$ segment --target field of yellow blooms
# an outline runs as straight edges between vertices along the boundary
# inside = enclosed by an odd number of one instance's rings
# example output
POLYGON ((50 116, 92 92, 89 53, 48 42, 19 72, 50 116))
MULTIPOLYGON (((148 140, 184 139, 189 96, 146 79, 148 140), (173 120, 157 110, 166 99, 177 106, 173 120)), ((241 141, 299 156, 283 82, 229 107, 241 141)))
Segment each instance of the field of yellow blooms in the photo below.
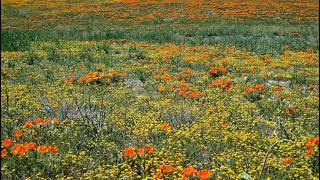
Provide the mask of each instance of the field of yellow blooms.
POLYGON ((319 39, 318 18, 319 5, 317 1, 235 0, 210 0, 191 1, 167 0, 161 1, 151 0, 73 1, 69 0, 53 1, 2 0, 1 5, 1 127, 1 178, 6 179, 170 179, 176 180, 231 179, 251 180, 256 179, 319 179, 319 39))

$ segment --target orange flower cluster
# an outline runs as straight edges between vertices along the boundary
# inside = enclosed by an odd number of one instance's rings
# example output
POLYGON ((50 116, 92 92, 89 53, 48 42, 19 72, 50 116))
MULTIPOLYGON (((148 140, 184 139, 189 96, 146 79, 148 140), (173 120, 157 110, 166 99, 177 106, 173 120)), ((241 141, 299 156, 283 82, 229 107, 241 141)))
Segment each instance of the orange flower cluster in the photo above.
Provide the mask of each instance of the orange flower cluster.
POLYGON ((169 73, 165 72, 161 77, 162 80, 164 81, 168 81, 172 78, 175 78, 169 73))
POLYGON ((228 72, 227 68, 223 67, 210 67, 209 72, 208 70, 209 74, 216 76, 219 76, 224 75, 228 72))
POLYGON ((89 72, 89 73, 85 75, 78 78, 79 83, 80 82, 84 82, 89 83, 95 81, 97 81, 99 79, 104 79, 105 77, 104 73, 94 72, 89 72))
POLYGON ((163 164, 160 165, 160 170, 163 172, 167 173, 171 173, 175 171, 175 167, 171 166, 167 166, 163 164))
POLYGON ((10 138, 9 138, 7 139, 6 139, 3 141, 2 146, 7 147, 11 146, 13 142, 14 141, 10 138))
POLYGON ((58 148, 56 146, 52 146, 42 145, 38 147, 37 150, 37 151, 41 153, 52 152, 54 153, 58 151, 58 148))
POLYGON ((166 86, 162 84, 160 86, 159 84, 158 91, 161 92, 162 92, 166 90, 166 86))
POLYGON ((156 172, 154 175, 155 178, 158 179, 162 179, 160 178, 164 175, 160 172, 156 172))
POLYGON ((288 164, 290 164, 292 162, 293 158, 291 157, 287 157, 283 159, 282 162, 287 165, 288 164))
POLYGON ((297 111, 297 109, 293 107, 291 108, 286 107, 285 112, 289 114, 296 113, 297 111))
POLYGON ((1 150, 1 156, 3 159, 6 155, 7 156, 8 153, 6 149, 2 149, 4 150, 1 150))
POLYGON ((77 80, 79 81, 77 82, 84 82, 88 83, 96 81, 100 79, 102 79, 107 78, 105 77, 111 78, 115 76, 124 77, 128 75, 123 73, 117 72, 112 72, 105 75, 103 72, 98 73, 100 72, 94 71, 96 72, 90 72, 87 74, 78 78, 78 80, 75 76, 71 76, 65 79, 65 84, 70 84, 77 80))
MULTIPOLYGON (((29 120, 24 123, 24 127, 30 127, 34 125, 32 124, 36 125, 38 125, 42 124, 46 125, 50 123, 50 120, 48 119, 37 118, 33 121, 29 120)), ((52 119, 52 123, 58 123, 59 121, 60 120, 56 117, 52 119)))
POLYGON ((194 98, 204 96, 204 93, 203 93, 199 91, 188 91, 184 93, 190 97, 194 98))
POLYGON ((73 82, 77 79, 76 78, 75 76, 69 76, 71 77, 67 77, 65 80, 65 84, 69 85, 73 83, 71 82, 73 82))
POLYGON ((261 91, 265 89, 265 86, 262 84, 255 84, 257 85, 253 85, 253 86, 246 89, 246 93, 249 93, 247 94, 255 92, 256 90, 261 91))
POLYGON ((193 98, 204 96, 204 94, 203 93, 199 91, 194 91, 196 90, 192 91, 188 90, 188 88, 194 86, 190 83, 186 83, 186 81, 185 80, 181 80, 180 82, 181 83, 177 85, 178 91, 179 94, 185 97, 188 97, 186 96, 193 98))
POLYGON ((212 172, 207 169, 202 169, 204 170, 199 170, 197 174, 198 175, 200 179, 205 180, 203 179, 207 179, 211 176, 212 172))
POLYGON ((137 154, 141 156, 143 156, 143 155, 152 153, 154 151, 154 147, 151 145, 144 145, 146 146, 142 146, 137 149, 137 154))
POLYGON ((185 179, 187 179, 188 176, 190 176, 195 175, 193 174, 199 175, 197 176, 201 179, 207 179, 211 176, 212 172, 207 169, 203 169, 198 171, 198 170, 191 166, 190 166, 185 168, 181 171, 183 172, 185 176, 187 176, 185 179))
POLYGON ((164 74, 160 75, 157 75, 153 76, 153 78, 158 79, 160 79, 164 81, 169 81, 171 79, 175 79, 179 78, 184 80, 187 79, 192 71, 192 69, 190 68, 183 68, 180 72, 173 74, 168 73, 170 72, 165 72, 169 69, 165 68, 162 68, 158 70, 155 70, 155 72, 160 72, 164 74))
MULTIPOLYGON (((3 140, 1 148, 9 148, 7 147, 14 146, 11 149, 11 153, 14 155, 21 155, 25 154, 28 150, 36 150, 41 153, 48 152, 54 152, 54 153, 58 151, 58 148, 55 146, 50 146, 44 145, 37 147, 35 142, 24 142, 21 144, 17 144, 13 145, 13 139, 12 141, 11 137, 3 140)), ((30 127, 34 125, 47 124, 51 123, 49 119, 36 118, 34 121, 29 120, 25 122, 23 126, 26 127, 30 127)), ((14 137, 19 138, 20 138, 23 136, 23 132, 20 130, 18 130, 13 133, 14 137)), ((8 152, 6 149, 3 149, 1 152, 1 157, 3 157, 7 156, 8 152)), ((58 123, 59 121, 59 119, 57 118, 53 118, 52 121, 54 123, 58 123)))
POLYGON ((22 144, 15 144, 12 148, 11 153, 14 155, 21 155, 25 154, 28 150, 35 150, 36 148, 36 143, 32 142, 25 142, 22 144))
POLYGON ((306 143, 306 145, 305 145, 307 149, 306 154, 307 157, 311 156, 313 153, 313 149, 319 142, 319 137, 317 137, 311 136, 306 143))
MULTIPOLYGON (((189 97, 194 98, 204 96, 204 93, 194 90, 195 91, 188 90, 188 88, 194 86, 190 83, 186 83, 186 79, 190 76, 189 75, 192 71, 192 69, 190 68, 185 68, 175 75, 171 75, 170 73, 166 72, 162 74, 161 78, 163 81, 167 81, 171 79, 177 79, 177 77, 180 77, 182 79, 178 85, 177 86, 177 90, 178 94, 185 97, 189 97)), ((161 83, 158 87, 158 91, 161 92, 167 91, 165 90, 167 89, 166 85, 162 84, 161 83)), ((170 85, 168 89, 171 92, 175 90, 175 86, 174 85, 170 85)), ((161 76, 154 76, 154 78, 159 79, 160 77, 161 76)), ((162 68, 161 70, 163 70, 162 68)), ((165 70, 167 70, 166 68, 165 70)))
MULTIPOLYGON (((14 155, 23 155, 30 150, 35 151, 42 153, 50 152, 55 153, 58 151, 58 148, 55 146, 48 145, 50 146, 45 145, 37 146, 35 142, 24 142, 20 144, 15 144, 11 149, 11 153, 14 155)), ((12 141, 11 139, 7 139, 3 141, 3 146, 8 147, 12 145, 12 141)), ((1 152, 1 156, 3 159, 6 155, 7 157, 8 152, 5 148, 1 152)))
POLYGON ((15 132, 14 131, 14 136, 18 138, 22 137, 23 135, 23 133, 19 130, 15 132))
POLYGON ((230 80, 228 79, 225 80, 221 79, 217 79, 215 80, 214 80, 211 82, 212 83, 208 85, 208 88, 216 87, 220 87, 224 90, 228 91, 232 89, 233 86, 230 80))
POLYGON ((160 126, 165 130, 170 130, 171 128, 170 124, 166 122, 165 122, 160 126))
POLYGON ((131 146, 124 149, 124 156, 129 157, 134 157, 136 153, 140 156, 142 156, 150 154, 154 151, 154 147, 151 145, 140 146, 136 151, 134 147, 131 147, 131 146))
MULTIPOLYGON (((188 179, 188 177, 195 175, 197 175, 200 179, 204 180, 209 178, 210 177, 212 173, 211 171, 207 169, 203 169, 198 171, 198 170, 191 166, 189 166, 182 169, 182 173, 185 175, 181 178, 184 179, 188 179)), ((165 165, 166 164, 161 164, 160 167, 160 172, 155 173, 154 176, 157 178, 155 179, 159 179, 164 175, 161 172, 169 174, 170 173, 174 172, 177 169, 173 166, 165 165)))
POLYGON ((181 171, 187 176, 190 176, 196 173, 197 173, 197 171, 194 167, 190 166, 185 168, 181 171))

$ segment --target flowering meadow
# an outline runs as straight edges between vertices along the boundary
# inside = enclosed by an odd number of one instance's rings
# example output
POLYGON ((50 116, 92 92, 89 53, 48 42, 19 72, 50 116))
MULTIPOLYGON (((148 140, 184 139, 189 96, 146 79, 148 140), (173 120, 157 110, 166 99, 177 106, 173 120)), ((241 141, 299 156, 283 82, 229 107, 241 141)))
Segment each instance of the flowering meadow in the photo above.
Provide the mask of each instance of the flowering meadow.
POLYGON ((250 180, 255 179, 319 179, 319 6, 318 1, 308 0, 295 1, 263 0, 252 1, 246 0, 206 0, 195 1, 163 0, 114 0, 106 1, 90 0, 80 1, 72 0, 50 1, 2 0, 1 6, 1 178, 6 179, 175 179, 179 180, 228 179, 250 180))

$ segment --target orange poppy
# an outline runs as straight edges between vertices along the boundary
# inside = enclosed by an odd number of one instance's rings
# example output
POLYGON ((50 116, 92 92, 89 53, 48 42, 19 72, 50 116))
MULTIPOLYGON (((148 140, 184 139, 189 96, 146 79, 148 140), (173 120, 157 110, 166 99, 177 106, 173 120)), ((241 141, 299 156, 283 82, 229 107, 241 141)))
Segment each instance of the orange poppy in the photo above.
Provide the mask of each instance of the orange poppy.
POLYGON ((314 142, 315 144, 316 138, 314 136, 310 136, 309 138, 309 142, 313 144, 314 142))
POLYGON ((171 75, 169 73, 165 73, 162 75, 162 79, 165 81, 171 80, 170 79, 171 75))
POLYGON ((173 166, 160 165, 160 170, 166 173, 170 173, 176 170, 175 169, 173 166))
POLYGON ((81 77, 80 78, 79 76, 78 81, 82 82, 80 81, 86 81, 87 79, 87 77, 83 76, 81 77))
POLYGON ((21 148, 19 150, 19 155, 21 155, 25 154, 25 153, 27 150, 27 148, 23 146, 21 146, 21 148))
POLYGON ((12 140, 11 138, 7 138, 9 139, 5 139, 2 144, 5 148, 6 147, 11 146, 13 141, 12 140))
POLYGON ((169 123, 165 122, 160 126, 164 129, 167 130, 171 129, 171 127, 169 123))
POLYGON ((59 150, 58 149, 56 146, 48 146, 48 151, 55 153, 59 150))
POLYGON ((165 91, 166 87, 164 85, 161 85, 158 87, 158 91, 161 92, 165 91))
POLYGON ((34 124, 37 125, 41 123, 42 123, 43 120, 41 118, 37 118, 36 120, 35 118, 34 124))
POLYGON ((17 144, 13 146, 12 151, 11 149, 12 154, 17 155, 19 152, 20 147, 21 149, 21 145, 19 144, 17 144))
POLYGON ((53 117, 53 122, 56 123, 60 122, 59 121, 59 120, 56 116, 54 119, 53 117))
POLYGON ((227 72, 227 68, 223 67, 211 67, 208 72, 209 72, 209 74, 213 75, 214 74, 218 74, 219 72, 223 74, 226 74, 227 72))
POLYGON ((197 171, 194 167, 190 166, 185 168, 181 171, 187 176, 190 176, 195 173, 197 173, 197 171))
POLYGON ((292 162, 293 158, 291 157, 287 157, 285 158, 281 161, 285 164, 290 164, 292 162))
POLYGON ((3 149, 1 152, 1 157, 3 158, 8 155, 6 154, 8 153, 6 149, 3 149))
POLYGON ((186 83, 186 81, 187 80, 183 79, 179 82, 182 84, 186 83))
POLYGON ((227 73, 227 68, 223 67, 220 67, 219 70, 224 73, 227 73))
POLYGON ((146 153, 152 153, 154 151, 154 147, 151 145, 146 145, 146 151, 145 149, 146 153))
POLYGON ((38 147, 37 150, 37 151, 41 153, 45 153, 49 151, 48 146, 44 145, 42 145, 38 147))
POLYGON ((252 87, 253 88, 261 91, 265 89, 264 85, 262 84, 257 84, 252 87))
POLYGON ((208 179, 211 175, 212 173, 207 169, 202 169, 204 170, 199 170, 198 173, 197 173, 200 179, 208 179))
POLYGON ((27 150, 27 148, 20 144, 17 144, 13 146, 12 150, 12 154, 17 155, 23 155, 27 150))
POLYGON ((14 135, 14 136, 18 138, 22 137, 23 133, 19 130, 15 132, 14 135))
POLYGON ((47 125, 47 123, 48 125, 50 121, 48 120, 50 119, 44 119, 43 123, 47 125))
POLYGON ((253 88, 247 88, 246 91, 247 93, 251 93, 255 91, 253 88))
POLYGON ((306 152, 306 156, 309 157, 311 154, 312 156, 313 150, 312 149, 308 149, 306 152))
POLYGON ((169 88, 170 91, 174 91, 174 86, 172 84, 169 88))
POLYGON ((193 91, 188 94, 189 96, 194 98, 197 97, 203 96, 204 94, 200 92, 197 91, 193 91))
POLYGON ((305 146, 306 146, 307 149, 310 149, 314 147, 315 146, 317 145, 314 143, 307 142, 305 146))
POLYGON ((135 149, 133 147, 129 147, 124 150, 124 155, 128 157, 133 157, 135 154, 135 149))
POLYGON ((137 154, 140 155, 144 154, 145 151, 143 146, 139 147, 137 150, 137 154))
POLYGON ((28 142, 30 143, 24 142, 24 144, 23 144, 26 149, 29 150, 29 149, 36 150, 36 143, 34 142, 28 142))
POLYGON ((156 179, 162 179, 160 178, 164 175, 160 172, 156 172, 154 175, 156 179))
POLYGON ((215 67, 211 67, 208 72, 210 73, 208 74, 217 74, 219 70, 219 68, 215 67))
POLYGON ((32 148, 30 147, 28 142, 23 142, 23 144, 22 145, 28 150, 32 148))
POLYGON ((33 122, 30 120, 29 120, 25 122, 24 125, 25 127, 29 127, 33 125, 33 122))

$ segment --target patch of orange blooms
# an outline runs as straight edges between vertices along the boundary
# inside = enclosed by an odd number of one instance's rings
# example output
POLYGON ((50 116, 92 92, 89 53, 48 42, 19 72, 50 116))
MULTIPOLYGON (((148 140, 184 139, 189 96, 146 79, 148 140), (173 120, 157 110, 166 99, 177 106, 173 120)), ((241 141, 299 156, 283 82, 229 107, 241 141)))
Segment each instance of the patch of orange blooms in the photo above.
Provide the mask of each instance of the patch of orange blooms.
MULTIPOLYGON (((1 148, 9 148, 11 145, 11 153, 14 155, 23 155, 30 150, 36 151, 42 153, 50 152, 54 153, 58 152, 58 150, 57 146, 49 145, 42 145, 37 147, 36 143, 34 142, 25 142, 18 144, 13 144, 13 140, 10 138, 8 138, 3 140, 1 148)), ((26 127, 30 127, 34 125, 47 124, 51 123, 49 119, 36 118, 34 121, 29 120, 25 121, 24 125, 22 126, 26 127)), ((13 133, 14 137, 19 138, 23 137, 23 132, 20 130, 18 130, 13 133)), ((8 152, 6 149, 2 149, 1 153, 1 157, 3 158, 7 156, 8 152)), ((55 117, 52 120, 53 123, 58 123, 59 119, 55 117)))
POLYGON ((196 173, 197 173, 197 171, 194 167, 190 166, 185 168, 181 171, 187 176, 190 176, 196 173))
POLYGON ((163 172, 167 173, 171 173, 175 171, 175 167, 171 166, 167 166, 163 164, 161 165, 160 166, 160 170, 163 172))
POLYGON ((283 159, 282 162, 287 165, 291 163, 293 159, 292 157, 287 157, 283 159))
MULTIPOLYGON (((23 155, 30 150, 35 151, 42 153, 50 152, 55 153, 59 150, 58 149, 57 146, 52 146, 42 145, 37 147, 36 143, 34 142, 24 142, 20 144, 15 144, 11 149, 11 153, 14 155, 23 155)), ((3 159, 6 155, 7 157, 8 151, 5 149, 3 149, 1 152, 1 156, 3 159)))
POLYGON ((162 179, 160 178, 164 175, 160 172, 156 172, 154 175, 155 178, 158 179, 162 179))
POLYGON ((208 179, 211 175, 212 173, 207 169, 202 169, 204 170, 199 170, 197 174, 198 175, 200 179, 208 179))
POLYGON ((160 126, 165 130, 170 130, 171 128, 170 124, 166 122, 165 122, 160 126))
POLYGON ((221 87, 223 90, 228 91, 232 89, 233 87, 233 85, 229 79, 224 79, 226 80, 220 79, 216 79, 212 81, 211 84, 208 85, 208 88, 217 87, 221 87))
POLYGON ((15 132, 14 131, 14 136, 18 138, 22 137, 23 133, 19 130, 15 132))
POLYGON ((2 144, 2 146, 7 147, 12 145, 13 141, 10 137, 9 139, 5 139, 2 144))
POLYGON ((65 80, 65 84, 69 85, 75 81, 77 80, 79 82, 84 82, 88 83, 96 81, 100 79, 102 79, 107 78, 105 77, 112 78, 114 76, 124 77, 128 75, 123 73, 117 72, 112 72, 105 75, 103 72, 99 72, 95 71, 94 72, 90 72, 85 75, 78 78, 77 78, 74 76, 67 77, 65 80))
MULTIPOLYGON (((188 177, 194 176, 198 176, 199 178, 204 180, 209 178, 212 174, 212 173, 210 170, 206 169, 197 170, 197 169, 191 166, 189 166, 184 168, 180 171, 185 175, 181 178, 184 179, 188 179, 188 177)), ((164 173, 169 174, 174 172, 175 170, 176 172, 176 168, 173 166, 162 164, 160 166, 160 172, 155 173, 154 175, 156 179, 159 179, 164 176, 163 175, 162 173, 164 173)))
MULTIPOLYGON (((37 118, 33 121, 29 120, 25 121, 24 126, 25 127, 30 127, 34 125, 32 124, 36 125, 45 124, 49 124, 50 122, 50 120, 48 119, 37 118)), ((54 123, 58 123, 59 121, 60 120, 56 117, 52 119, 53 124, 54 123)))
POLYGON ((223 67, 210 67, 209 72, 208 70, 209 74, 216 76, 224 75, 228 72, 227 68, 223 67))
POLYGON ((161 92, 162 92, 166 90, 166 86, 162 84, 160 86, 159 84, 158 91, 161 92))
POLYGON ((311 156, 313 153, 313 148, 316 147, 319 142, 319 137, 310 136, 308 140, 305 145, 307 149, 306 154, 307 157, 311 156))
POLYGON ((261 91, 265 89, 265 86, 262 84, 255 84, 257 85, 253 85, 253 86, 246 89, 246 94, 249 94, 255 92, 256 90, 261 91))
POLYGON ((124 153, 123 151, 125 157, 134 157, 136 153, 140 156, 142 156, 150 154, 154 152, 154 147, 151 145, 144 145, 146 146, 142 146, 137 149, 137 150, 133 147, 131 147, 131 146, 124 149, 124 153))

